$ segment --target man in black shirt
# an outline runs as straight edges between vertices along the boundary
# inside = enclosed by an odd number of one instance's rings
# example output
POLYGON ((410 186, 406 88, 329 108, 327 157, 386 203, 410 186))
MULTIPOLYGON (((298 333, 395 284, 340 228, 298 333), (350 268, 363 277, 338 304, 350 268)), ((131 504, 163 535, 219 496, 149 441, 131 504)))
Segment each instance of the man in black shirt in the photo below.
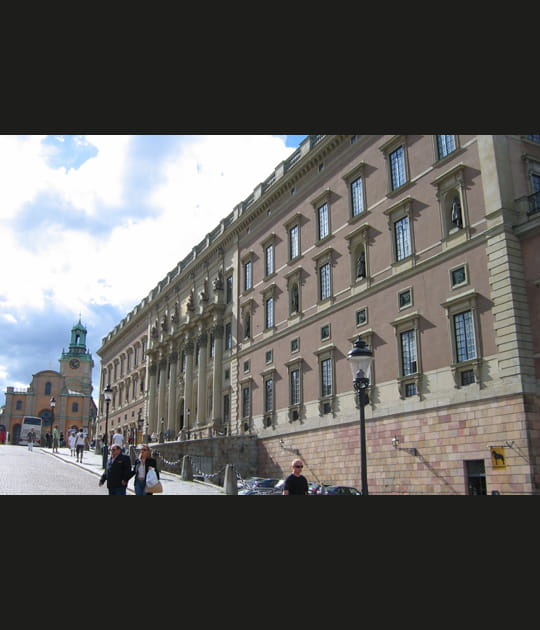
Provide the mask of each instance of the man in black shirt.
POLYGON ((302 475, 303 463, 301 459, 295 459, 292 463, 292 472, 285 480, 282 495, 308 495, 308 484, 307 479, 302 475))
POLYGON ((117 445, 111 446, 111 457, 107 463, 107 467, 100 479, 99 486, 102 486, 105 481, 107 482, 107 487, 110 495, 126 495, 127 484, 132 475, 131 465, 131 461, 130 457, 121 453, 121 448, 117 445))

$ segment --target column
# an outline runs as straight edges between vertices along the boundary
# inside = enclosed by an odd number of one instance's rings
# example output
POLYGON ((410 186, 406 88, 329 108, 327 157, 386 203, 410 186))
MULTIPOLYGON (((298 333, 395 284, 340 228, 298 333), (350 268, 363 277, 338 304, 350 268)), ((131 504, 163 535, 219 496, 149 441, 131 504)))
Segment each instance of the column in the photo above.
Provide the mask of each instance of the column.
POLYGON ((206 331, 201 331, 198 338, 199 346, 198 386, 198 397, 197 424, 200 426, 206 424, 207 412, 207 402, 206 398, 207 394, 206 378, 207 364, 207 344, 208 336, 206 331))
POLYGON ((177 351, 172 351, 169 356, 170 369, 169 388, 168 410, 167 423, 167 428, 169 432, 169 439, 176 439, 176 391, 177 383, 176 374, 178 355, 177 351))
POLYGON ((185 344, 184 349, 186 355, 186 359, 184 393, 184 429, 188 435, 191 429, 193 405, 192 397, 193 385, 193 362, 194 344, 192 340, 188 339, 185 344))
POLYGON ((160 432, 166 428, 164 423, 162 423, 162 419, 165 420, 166 410, 166 403, 167 369, 167 359, 162 357, 159 362, 158 389, 158 409, 156 421, 157 426, 156 431, 159 437, 160 432))
POLYGON ((213 390, 212 394, 213 398, 212 411, 213 421, 214 427, 221 428, 223 423, 222 408, 222 368, 223 350, 224 328, 223 324, 219 323, 214 326, 214 351, 213 374, 213 390))
POLYGON ((148 378, 149 382, 148 385, 149 390, 146 417, 147 425, 147 434, 150 435, 156 430, 156 383, 157 367, 156 363, 150 363, 148 370, 148 378))

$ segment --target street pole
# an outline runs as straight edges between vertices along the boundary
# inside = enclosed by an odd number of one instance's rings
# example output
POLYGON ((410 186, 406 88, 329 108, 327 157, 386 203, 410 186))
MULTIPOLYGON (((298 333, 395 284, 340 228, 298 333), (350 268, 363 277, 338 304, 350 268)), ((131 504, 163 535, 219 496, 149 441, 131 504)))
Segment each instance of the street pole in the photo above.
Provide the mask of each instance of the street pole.
POLYGON ((360 408, 360 429, 361 463, 361 489, 362 495, 368 495, 367 461, 366 446, 365 415, 365 406, 368 401, 365 385, 355 383, 355 388, 357 388, 359 406, 360 408))
POLYGON ((102 460, 102 466, 105 471, 106 469, 108 457, 108 424, 109 406, 112 396, 112 388, 108 384, 104 391, 104 395, 106 406, 106 417, 105 432, 103 440, 103 446, 102 453, 103 455, 102 460))
POLYGON ((359 336, 357 340, 353 345, 353 349, 348 353, 348 357, 353 377, 353 386, 358 398, 358 404, 360 411, 360 437, 361 459, 361 483, 362 487, 361 491, 362 495, 368 495, 367 464, 366 438, 365 423, 365 405, 369 403, 369 398, 366 390, 369 387, 371 371, 373 360, 373 353, 359 336))
POLYGON ((56 402, 54 397, 51 397, 50 401, 51 413, 51 434, 50 432, 51 448, 54 448, 53 435, 54 417, 54 413, 56 402))

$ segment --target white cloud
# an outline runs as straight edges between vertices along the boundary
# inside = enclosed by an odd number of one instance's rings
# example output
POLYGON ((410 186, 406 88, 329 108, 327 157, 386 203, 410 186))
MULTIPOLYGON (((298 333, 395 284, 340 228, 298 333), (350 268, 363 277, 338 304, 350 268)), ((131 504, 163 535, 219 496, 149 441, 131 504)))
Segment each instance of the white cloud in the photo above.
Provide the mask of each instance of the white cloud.
MULTIPOLYGON (((43 136, 9 136, 0 136, 0 247, 4 261, 0 284, 0 322, 10 327, 8 334, 16 334, 17 324, 28 325, 52 313, 65 312, 76 322, 80 313, 88 328, 88 341, 95 349, 101 345, 101 337, 118 322, 96 321, 98 306, 116 307, 124 315, 137 303, 225 217, 294 150, 285 146, 285 137, 242 135, 182 136, 161 138, 146 138, 121 135, 88 135, 83 139, 99 151, 77 168, 53 168, 49 165, 52 152, 66 147, 46 146, 43 136)), ((0 354, 0 391, 25 379, 30 382, 31 374, 46 367, 35 357, 27 375, 14 375, 9 357, 0 354)), ((66 330, 62 339, 48 339, 54 361, 68 344, 70 331, 66 330)))

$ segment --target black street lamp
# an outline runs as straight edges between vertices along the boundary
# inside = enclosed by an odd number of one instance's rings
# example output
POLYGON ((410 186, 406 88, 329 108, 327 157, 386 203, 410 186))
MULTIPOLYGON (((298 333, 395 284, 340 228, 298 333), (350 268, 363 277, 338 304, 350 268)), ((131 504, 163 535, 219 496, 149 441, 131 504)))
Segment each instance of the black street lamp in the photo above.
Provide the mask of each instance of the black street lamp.
POLYGON ((103 440, 102 456, 102 466, 104 470, 106 469, 108 457, 108 421, 109 407, 112 397, 112 389, 108 383, 103 393, 106 405, 106 417, 105 432, 103 440))
POLYGON ((56 404, 55 398, 51 396, 50 400, 51 414, 51 429, 50 438, 51 448, 53 448, 54 444, 53 439, 53 435, 54 415, 54 411, 56 404))
POLYGON ((142 432, 144 423, 144 419, 142 417, 142 411, 143 410, 139 409, 137 421, 137 429, 135 442, 134 446, 136 446, 140 438, 141 440, 142 438, 142 432))
POLYGON ((365 421, 365 405, 369 403, 369 398, 366 390, 370 383, 371 369, 373 358, 373 354, 366 344, 359 336, 348 356, 353 377, 353 385, 358 397, 358 405, 360 409, 360 429, 361 451, 361 479, 362 487, 361 491, 362 495, 368 495, 367 465, 366 448, 365 421))

